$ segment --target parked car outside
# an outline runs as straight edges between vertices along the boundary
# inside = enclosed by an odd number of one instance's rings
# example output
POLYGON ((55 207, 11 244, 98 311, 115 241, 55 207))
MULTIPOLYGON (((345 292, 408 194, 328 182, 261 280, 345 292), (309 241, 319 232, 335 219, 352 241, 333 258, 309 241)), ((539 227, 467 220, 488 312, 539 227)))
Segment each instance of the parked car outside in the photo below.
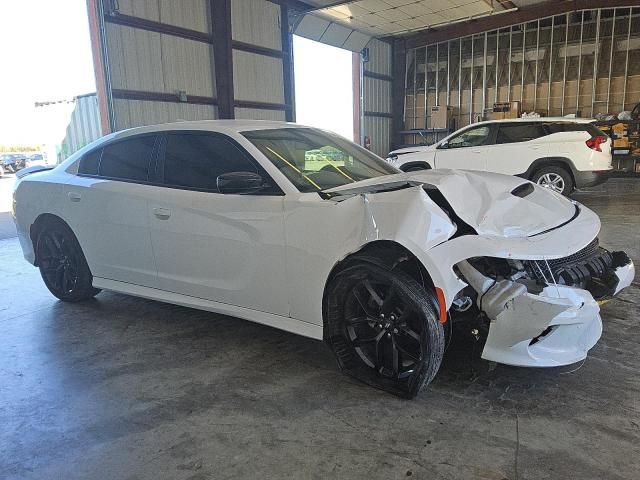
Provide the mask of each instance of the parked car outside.
POLYGON ((57 167, 33 167, 19 172, 14 194, 14 218, 25 258, 39 268, 46 287, 59 299, 72 302, 90 299, 104 289, 234 316, 327 342, 343 371, 362 381, 401 396, 413 397, 438 371, 454 322, 484 338, 483 359, 519 366, 559 366, 581 361, 603 331, 597 301, 610 298, 632 282, 635 266, 624 252, 609 252, 598 245, 599 219, 593 211, 556 193, 519 178, 484 172, 447 170, 401 173, 376 155, 334 134, 288 123, 225 120, 178 123, 136 128, 108 135, 77 152, 57 167), (307 152, 319 149, 334 152, 341 161, 308 162, 307 152))
POLYGON ((44 155, 45 154, 37 152, 39 153, 31 153, 26 155, 25 167, 39 166, 43 166, 46 165, 46 160, 44 155))
POLYGON ((519 176, 566 195, 570 194, 574 189, 597 185, 606 180, 612 168, 611 139, 586 119, 556 118, 525 118, 479 122, 463 128, 430 146, 404 148, 390 152, 387 159, 391 164, 404 171, 410 171, 433 168, 449 168, 487 171, 519 176))
POLYGON ((4 170, 9 172, 14 173, 21 169, 25 167, 26 161, 26 155, 19 153, 5 153, 0 155, 0 163, 3 166, 4 170))

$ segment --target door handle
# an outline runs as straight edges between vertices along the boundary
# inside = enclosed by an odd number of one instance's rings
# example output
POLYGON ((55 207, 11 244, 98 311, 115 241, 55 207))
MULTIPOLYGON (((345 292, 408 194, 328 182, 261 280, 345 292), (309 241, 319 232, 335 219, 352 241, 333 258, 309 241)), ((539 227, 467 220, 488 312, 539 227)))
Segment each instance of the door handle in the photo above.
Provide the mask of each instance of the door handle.
POLYGON ((81 199, 81 194, 74 192, 68 192, 68 197, 71 202, 79 202, 81 199))
POLYGON ((165 220, 169 219, 171 215, 171 211, 167 209, 163 208, 155 208, 154 207, 153 212, 156 217, 161 220, 165 220))

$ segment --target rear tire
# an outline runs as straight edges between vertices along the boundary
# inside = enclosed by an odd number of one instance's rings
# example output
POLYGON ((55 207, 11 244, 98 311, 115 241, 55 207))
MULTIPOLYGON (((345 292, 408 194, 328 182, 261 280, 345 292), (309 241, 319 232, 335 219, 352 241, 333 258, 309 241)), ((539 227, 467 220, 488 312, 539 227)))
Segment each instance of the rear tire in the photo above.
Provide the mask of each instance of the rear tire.
POLYGON ((40 228, 36 244, 36 257, 42 278, 49 291, 60 300, 70 302, 78 302, 92 298, 101 291, 92 286, 92 275, 78 241, 70 228, 61 222, 49 222, 40 228))
POLYGON ((326 340, 333 351, 343 372, 365 383, 405 398, 414 398, 422 387, 430 383, 439 369, 444 353, 445 336, 430 294, 411 277, 402 271, 392 270, 364 261, 354 260, 349 266, 337 274, 329 286, 326 303, 326 340))
POLYGON ((550 189, 567 196, 574 190, 574 184, 571 174, 565 169, 558 166, 547 166, 535 172, 531 179, 535 183, 539 185, 550 189))

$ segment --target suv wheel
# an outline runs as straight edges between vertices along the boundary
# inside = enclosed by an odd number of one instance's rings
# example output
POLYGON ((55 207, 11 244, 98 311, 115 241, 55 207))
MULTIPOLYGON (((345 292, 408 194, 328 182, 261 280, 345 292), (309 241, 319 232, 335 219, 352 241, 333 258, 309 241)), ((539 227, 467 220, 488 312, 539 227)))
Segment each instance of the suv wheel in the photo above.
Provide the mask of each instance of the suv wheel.
POLYGON ((556 166, 548 166, 550 167, 545 167, 537 171, 532 177, 532 181, 543 187, 548 188, 564 195, 569 195, 572 191, 574 186, 572 177, 564 168, 556 166))

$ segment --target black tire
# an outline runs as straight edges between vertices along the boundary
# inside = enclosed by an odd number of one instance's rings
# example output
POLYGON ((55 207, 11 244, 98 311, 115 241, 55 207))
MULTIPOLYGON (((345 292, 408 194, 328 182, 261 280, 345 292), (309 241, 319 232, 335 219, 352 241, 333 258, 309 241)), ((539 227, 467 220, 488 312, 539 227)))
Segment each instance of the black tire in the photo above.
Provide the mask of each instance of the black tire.
POLYGON ((547 187, 566 196, 572 192, 574 188, 574 184, 572 176, 565 168, 558 166, 546 166, 535 172, 531 179, 535 183, 541 186, 547 187))
POLYGON ((412 172, 428 170, 431 168, 427 166, 423 166, 416 165, 409 167, 403 171, 408 172, 412 172))
POLYGON ((36 257, 42 278, 49 291, 60 300, 70 302, 79 302, 93 298, 100 290, 92 286, 92 276, 81 248, 75 236, 69 227, 61 222, 50 221, 41 227, 36 242, 36 257))
POLYGON ((356 260, 336 275, 329 285, 326 300, 326 330, 325 339, 336 356, 339 366, 343 372, 370 385, 405 398, 414 398, 423 386, 431 382, 439 368, 444 354, 445 336, 433 303, 433 296, 403 271, 389 269, 366 261, 356 260))

